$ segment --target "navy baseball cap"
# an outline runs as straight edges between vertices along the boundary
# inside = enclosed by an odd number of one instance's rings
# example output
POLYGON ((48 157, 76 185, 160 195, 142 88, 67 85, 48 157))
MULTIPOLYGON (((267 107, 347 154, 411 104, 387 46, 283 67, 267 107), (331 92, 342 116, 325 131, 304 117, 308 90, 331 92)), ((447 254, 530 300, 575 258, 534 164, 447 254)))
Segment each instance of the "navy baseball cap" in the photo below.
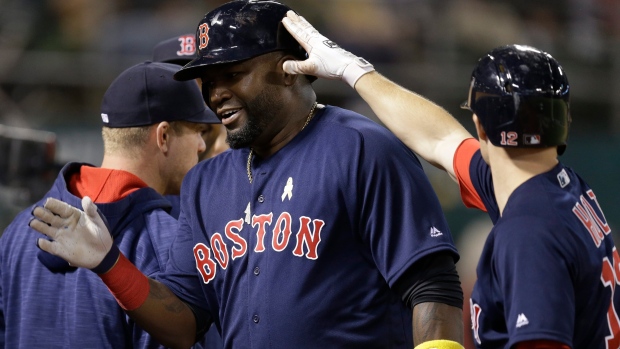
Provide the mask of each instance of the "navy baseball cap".
POLYGON ((185 121, 197 123, 220 123, 220 121, 211 110, 207 108, 199 88, 195 81, 187 81, 181 82, 173 79, 174 73, 179 70, 179 66, 173 64, 147 61, 136 65, 126 70, 115 79, 104 94, 101 110, 101 115, 104 126, 115 128, 146 126, 165 121, 185 121))
POLYGON ((153 52, 153 62, 163 62, 175 64, 182 66, 188 63, 196 57, 196 53, 195 34, 184 34, 162 41, 155 46, 153 52))

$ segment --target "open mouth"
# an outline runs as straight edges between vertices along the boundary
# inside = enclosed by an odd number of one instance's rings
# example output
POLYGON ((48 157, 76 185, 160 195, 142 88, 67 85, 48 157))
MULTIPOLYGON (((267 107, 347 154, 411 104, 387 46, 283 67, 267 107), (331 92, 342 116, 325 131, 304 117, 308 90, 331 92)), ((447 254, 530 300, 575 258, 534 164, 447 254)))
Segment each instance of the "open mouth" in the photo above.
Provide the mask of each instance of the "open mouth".
POLYGON ((219 112, 218 115, 222 121, 222 124, 227 125, 231 124, 232 123, 238 118, 241 113, 239 112, 243 109, 232 109, 221 112, 219 112))

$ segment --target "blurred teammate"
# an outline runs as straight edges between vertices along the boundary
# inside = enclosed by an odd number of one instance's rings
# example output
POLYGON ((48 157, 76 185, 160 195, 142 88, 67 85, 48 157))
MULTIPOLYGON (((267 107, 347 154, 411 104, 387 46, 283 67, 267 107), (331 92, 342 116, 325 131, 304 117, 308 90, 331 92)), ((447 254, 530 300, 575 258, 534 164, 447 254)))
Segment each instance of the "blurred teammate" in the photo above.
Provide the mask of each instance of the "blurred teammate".
POLYGON ((441 208, 416 156, 390 132, 359 114, 333 106, 319 105, 309 77, 284 73, 282 65, 287 60, 304 58, 307 54, 280 25, 288 7, 272 1, 232 1, 212 10, 198 25, 199 56, 174 76, 181 80, 201 78, 207 102, 225 125, 231 150, 199 164, 188 173, 182 187, 180 225, 166 271, 155 280, 146 278, 113 248, 111 239, 92 202, 83 199, 84 213, 55 199, 33 210, 37 218, 30 225, 50 236, 54 242, 39 240, 41 248, 66 258, 75 266, 110 270, 100 276, 132 318, 165 344, 187 348, 212 322, 220 329, 226 348, 412 348, 462 348, 462 292, 454 264, 458 257, 441 208))
MULTIPOLYGON (((184 34, 163 41, 157 44, 153 51, 153 61, 158 62, 162 62, 176 64, 182 67, 196 57, 195 34, 184 34)), ((224 126, 219 123, 213 123, 208 125, 207 129, 203 135, 206 147, 206 151, 200 154, 200 161, 216 156, 229 148, 226 142, 226 130, 224 126)))
MULTIPOLYGON (((105 92, 101 108, 104 154, 100 168, 84 163, 69 163, 64 166, 52 188, 36 205, 41 205, 50 196, 78 205, 84 195, 92 198, 105 216, 116 247, 144 273, 152 276, 162 271, 168 259, 168 252, 177 228, 177 221, 168 214, 171 205, 161 195, 178 194, 182 180, 188 170, 198 162, 198 154, 206 149, 201 135, 206 123, 219 122, 205 106, 200 92, 195 83, 173 81, 173 74, 179 69, 171 64, 146 62, 133 66, 118 76, 105 92)), ((129 319, 98 277, 90 271, 73 267, 61 259, 41 251, 33 246, 37 233, 27 227, 33 206, 19 214, 0 238, 0 347, 7 348, 147 348, 160 347, 155 340, 129 319)))
POLYGON ((620 260, 612 239, 611 230, 592 190, 575 172, 558 161, 557 156, 564 153, 571 119, 569 111, 569 85, 566 73, 552 55, 528 46, 512 45, 495 48, 479 60, 473 72, 465 108, 472 111, 478 141, 444 110, 426 99, 399 86, 369 68, 369 63, 340 48, 319 33, 302 18, 291 12, 283 22, 310 54, 308 61, 284 63, 284 70, 290 73, 307 74, 347 81, 371 107, 380 119, 413 150, 434 165, 445 170, 459 182, 464 205, 487 211, 495 225, 486 241, 477 269, 477 280, 470 300, 474 340, 479 348, 618 348, 620 344, 620 324, 617 312, 620 307, 620 296, 615 294, 615 287, 620 281, 620 260))

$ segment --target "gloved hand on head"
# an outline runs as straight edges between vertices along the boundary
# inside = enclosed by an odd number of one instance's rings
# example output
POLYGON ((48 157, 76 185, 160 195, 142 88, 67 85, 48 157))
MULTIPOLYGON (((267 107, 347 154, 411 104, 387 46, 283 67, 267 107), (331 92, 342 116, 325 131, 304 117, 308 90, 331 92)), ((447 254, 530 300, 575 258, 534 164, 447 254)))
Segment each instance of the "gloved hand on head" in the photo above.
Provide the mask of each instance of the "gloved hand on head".
POLYGON ((321 78, 342 80, 354 88, 356 83, 361 76, 375 70, 372 64, 360 57, 355 56, 321 34, 308 22, 302 17, 297 15, 292 11, 288 11, 287 16, 283 18, 282 23, 289 32, 300 44, 305 49, 309 56, 305 61, 286 61, 283 66, 286 73, 295 74, 313 75, 321 78))

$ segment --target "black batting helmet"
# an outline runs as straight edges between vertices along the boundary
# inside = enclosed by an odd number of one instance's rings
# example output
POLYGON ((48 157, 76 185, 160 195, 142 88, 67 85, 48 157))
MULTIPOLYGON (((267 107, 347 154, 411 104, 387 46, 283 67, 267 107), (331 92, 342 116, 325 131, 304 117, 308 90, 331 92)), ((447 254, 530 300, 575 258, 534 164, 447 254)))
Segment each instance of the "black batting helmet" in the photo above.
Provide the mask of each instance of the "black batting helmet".
POLYGON ((237 62, 275 51, 285 50, 290 52, 302 59, 306 57, 306 52, 284 27, 281 22, 290 8, 280 3, 273 1, 249 0, 230 1, 206 14, 199 24, 196 33, 196 42, 198 49, 198 57, 187 64, 173 77, 177 80, 186 80, 199 78, 201 68, 216 64, 237 62))
POLYGON ((549 54, 529 46, 519 45, 509 45, 496 48, 480 59, 472 74, 468 100, 461 106, 477 115, 491 143, 496 146, 509 147, 543 147, 558 146, 558 153, 562 154, 566 147, 569 125, 571 121, 569 110, 569 84, 565 72, 556 60, 549 54))

